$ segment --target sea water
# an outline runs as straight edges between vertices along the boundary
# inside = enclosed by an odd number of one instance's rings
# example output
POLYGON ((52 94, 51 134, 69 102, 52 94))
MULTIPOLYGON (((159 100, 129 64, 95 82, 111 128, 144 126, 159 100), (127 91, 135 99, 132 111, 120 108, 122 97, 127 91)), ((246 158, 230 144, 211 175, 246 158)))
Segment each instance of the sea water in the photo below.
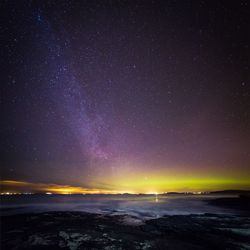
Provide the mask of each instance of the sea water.
POLYGON ((25 213, 32 213, 54 211, 75 211, 115 215, 122 214, 126 214, 143 218, 155 218, 167 215, 177 215, 200 214, 206 213, 227 214, 235 213, 235 211, 228 209, 212 206, 208 204, 207 200, 222 197, 217 195, 137 195, 42 195, 35 194, 31 195, 2 195, 0 198, 0 215, 9 215, 25 213))

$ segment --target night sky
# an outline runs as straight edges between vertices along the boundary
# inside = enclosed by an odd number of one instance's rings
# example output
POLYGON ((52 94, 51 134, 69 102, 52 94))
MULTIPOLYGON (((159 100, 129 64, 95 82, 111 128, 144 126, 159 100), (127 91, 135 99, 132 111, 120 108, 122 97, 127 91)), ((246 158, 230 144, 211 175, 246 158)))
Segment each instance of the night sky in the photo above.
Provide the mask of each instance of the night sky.
POLYGON ((1 1, 1 57, 1 166, 1 182, 4 189, 33 191, 44 190, 48 187, 78 187, 82 189, 121 192, 158 192, 250 188, 250 101, 249 78, 249 1, 153 1, 93 0, 83 1, 17 1, 1 1))

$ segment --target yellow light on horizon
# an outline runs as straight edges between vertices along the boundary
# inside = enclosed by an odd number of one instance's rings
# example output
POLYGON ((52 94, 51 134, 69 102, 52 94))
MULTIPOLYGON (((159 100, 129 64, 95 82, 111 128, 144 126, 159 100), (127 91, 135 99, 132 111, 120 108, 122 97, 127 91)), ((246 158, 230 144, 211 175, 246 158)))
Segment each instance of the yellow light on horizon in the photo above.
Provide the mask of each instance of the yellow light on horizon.
MULTIPOLYGON (((250 178, 247 177, 239 179, 227 178, 200 178, 196 177, 190 178, 174 178, 170 176, 159 175, 153 176, 149 179, 147 181, 140 177, 136 176, 128 178, 125 175, 121 178, 108 178, 104 181, 108 184, 103 184, 101 188, 95 188, 95 183, 91 183, 92 188, 87 188, 76 186, 41 183, 35 183, 11 180, 0 180, 0 186, 2 190, 1 194, 11 195, 14 194, 32 194, 27 192, 28 189, 31 193, 62 194, 123 194, 127 193, 132 194, 145 194, 158 195, 159 193, 176 192, 183 192, 199 194, 210 191, 234 189, 241 190, 245 190, 250 189, 250 178)), ((100 182, 97 178, 96 183, 100 182)))

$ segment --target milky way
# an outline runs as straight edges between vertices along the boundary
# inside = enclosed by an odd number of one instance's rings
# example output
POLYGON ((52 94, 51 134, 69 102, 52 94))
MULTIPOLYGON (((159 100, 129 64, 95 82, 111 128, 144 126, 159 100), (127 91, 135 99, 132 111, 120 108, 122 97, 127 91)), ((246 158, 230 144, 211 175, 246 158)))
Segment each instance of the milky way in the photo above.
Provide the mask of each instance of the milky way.
POLYGON ((14 180, 98 188, 147 191, 147 184, 149 189, 168 189, 168 182, 175 180, 181 189, 192 189, 193 179, 212 183, 225 181, 232 185, 240 180, 250 179, 250 161, 249 64, 247 1, 221 1, 214 3, 206 1, 177 2, 173 1, 4 1, 1 5, 2 32, 1 47, 3 51, 1 58, 3 65, 1 72, 3 94, 2 102, 4 119, 1 125, 1 152, 3 152, 3 167, 1 180, 14 180), (141 183, 141 187, 135 187, 133 182, 141 183))
MULTIPOLYGON (((48 48, 44 48, 44 52, 47 56, 44 62, 48 65, 49 69, 45 69, 45 74, 50 75, 48 82, 44 86, 47 96, 51 97, 54 106, 48 111, 47 116, 53 116, 57 111, 63 121, 68 127, 78 143, 80 147, 83 147, 83 154, 85 151, 95 158, 107 159, 109 155, 102 144, 107 136, 107 127, 108 121, 104 120, 106 113, 98 113, 95 108, 91 108, 91 105, 95 105, 87 96, 84 89, 81 85, 86 84, 78 79, 71 62, 73 59, 69 58, 69 60, 65 54, 65 42, 62 46, 60 40, 58 41, 50 25, 43 19, 42 14, 39 13, 38 20, 40 24, 38 28, 41 29, 42 34, 44 29, 46 33, 38 39, 42 39, 38 43, 48 45, 48 48)), ((66 135, 62 140, 68 140, 66 135)))

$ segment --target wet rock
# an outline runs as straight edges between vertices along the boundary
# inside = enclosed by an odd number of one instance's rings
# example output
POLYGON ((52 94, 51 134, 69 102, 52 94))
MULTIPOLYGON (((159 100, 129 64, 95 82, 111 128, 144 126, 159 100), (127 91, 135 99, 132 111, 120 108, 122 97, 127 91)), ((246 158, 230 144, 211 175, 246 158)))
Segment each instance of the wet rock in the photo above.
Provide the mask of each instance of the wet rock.
POLYGON ((91 236, 86 234, 74 233, 69 233, 62 231, 60 231, 59 234, 60 237, 64 239, 62 240, 60 240, 59 245, 61 247, 67 247, 71 250, 76 250, 81 246, 84 241, 89 241, 91 238, 91 236))
POLYGON ((48 249, 54 250, 59 249, 72 250, 93 249, 130 249, 157 249, 161 250, 170 249, 208 249, 231 249, 229 250, 247 249, 250 244, 249 233, 250 217, 246 216, 234 216, 211 214, 200 215, 172 216, 167 216, 160 218, 143 221, 143 224, 136 222, 142 222, 139 218, 121 215, 112 216, 72 212, 53 212, 49 213, 36 214, 36 219, 31 220, 32 215, 22 215, 1 217, 2 229, 1 250, 48 249), (128 218, 133 220, 132 223, 124 223, 128 218))
POLYGON ((242 228, 224 228, 221 230, 229 231, 239 235, 246 236, 250 237, 250 228, 246 229, 242 228))
POLYGON ((63 231, 60 231, 59 234, 59 236, 63 238, 65 241, 69 240, 70 237, 69 234, 63 231))
POLYGON ((38 235, 31 235, 28 240, 27 245, 35 246, 40 245, 50 245, 51 243, 52 242, 48 239, 48 235, 46 238, 46 236, 38 235))
POLYGON ((144 225, 145 223, 140 219, 135 217, 129 216, 123 216, 121 220, 121 223, 126 225, 137 226, 144 225))

